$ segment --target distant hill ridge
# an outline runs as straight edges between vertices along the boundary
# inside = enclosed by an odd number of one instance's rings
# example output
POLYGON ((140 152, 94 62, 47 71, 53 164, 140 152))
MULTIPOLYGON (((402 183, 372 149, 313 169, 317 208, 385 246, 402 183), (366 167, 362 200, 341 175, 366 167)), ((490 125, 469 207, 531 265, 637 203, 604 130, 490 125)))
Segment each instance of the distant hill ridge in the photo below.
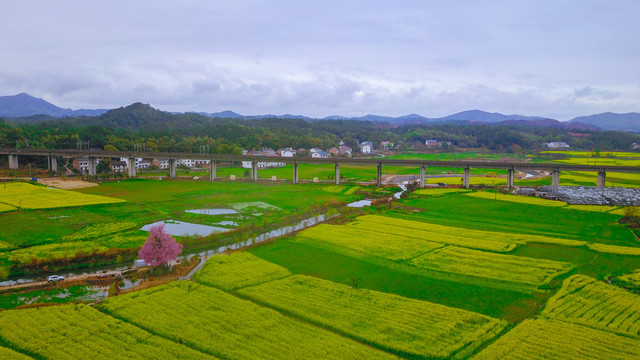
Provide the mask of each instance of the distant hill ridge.
MULTIPOLYGON (((474 123, 486 123, 506 126, 510 125, 548 127, 555 127, 588 130, 596 130, 600 129, 630 131, 640 132, 640 113, 629 113, 625 114, 607 113, 579 117, 563 122, 538 116, 508 115, 497 113, 491 113, 479 110, 469 110, 438 118, 428 118, 415 113, 397 117, 369 114, 359 117, 347 117, 335 115, 325 117, 320 120, 355 120, 377 122, 386 122, 393 125, 420 124, 440 122, 460 121, 474 123)), ((176 115, 182 113, 171 113, 158 110, 144 104, 136 103, 129 106, 111 110, 103 109, 88 110, 84 109, 77 110, 60 108, 44 100, 25 93, 0 97, 0 117, 29 119, 35 121, 39 119, 84 116, 95 117, 109 112, 112 118, 118 115, 118 110, 125 111, 131 120, 131 111, 138 112, 147 112, 143 118, 148 119, 151 112, 167 121, 173 120, 170 114, 176 115)), ((222 112, 208 113, 203 112, 191 113, 212 118, 237 119, 266 119, 270 118, 319 120, 302 115, 275 115, 271 114, 246 116, 227 110, 222 112)))

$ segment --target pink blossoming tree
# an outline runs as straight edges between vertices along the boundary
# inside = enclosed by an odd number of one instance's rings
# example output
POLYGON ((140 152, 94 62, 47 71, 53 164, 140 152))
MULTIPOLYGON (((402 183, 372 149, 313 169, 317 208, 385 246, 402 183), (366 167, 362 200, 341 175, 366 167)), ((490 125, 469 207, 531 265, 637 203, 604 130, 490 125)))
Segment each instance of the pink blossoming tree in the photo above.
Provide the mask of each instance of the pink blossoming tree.
POLYGON ((169 262, 167 261, 175 260, 182 250, 183 245, 176 242, 176 240, 164 231, 164 224, 160 224, 150 228, 150 235, 140 250, 138 256, 144 260, 149 266, 155 266, 169 262))

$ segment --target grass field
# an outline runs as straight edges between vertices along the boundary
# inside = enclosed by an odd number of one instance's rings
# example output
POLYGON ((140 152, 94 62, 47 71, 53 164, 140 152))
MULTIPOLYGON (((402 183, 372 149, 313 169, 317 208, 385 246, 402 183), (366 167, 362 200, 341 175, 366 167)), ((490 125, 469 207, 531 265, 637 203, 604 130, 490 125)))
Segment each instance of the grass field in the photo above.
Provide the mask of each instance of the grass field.
MULTIPOLYGON (((22 196, 31 196, 31 201, 45 201, 32 206, 51 206, 56 208, 25 210, 0 213, 0 227, 4 230, 0 235, 0 278, 4 278, 13 265, 27 264, 37 257, 39 262, 73 257, 77 253, 103 252, 108 249, 134 249, 142 245, 148 234, 138 230, 144 225, 158 221, 170 219, 213 226, 222 221, 231 221, 245 228, 267 229, 289 224, 289 219, 294 219, 307 213, 315 215, 319 206, 335 205, 360 199, 374 188, 358 187, 358 192, 327 193, 320 184, 307 184, 255 183, 223 181, 210 182, 184 181, 129 180, 117 182, 104 183, 99 186, 72 191, 56 190, 25 183, 7 183, 6 191, 21 190, 8 195, 14 202, 22 196), (202 208, 237 208, 240 213, 235 215, 218 215, 214 216, 188 213, 184 210, 202 208), (110 203, 80 206, 96 199, 110 203)), ((0 188, 0 203, 7 199, 3 184, 0 188)), ((186 244, 193 240, 178 238, 186 244)), ((18 272, 14 267, 10 274, 18 272)), ((23 210, 27 203, 23 201, 22 206, 23 210)))
POLYGON ((464 358, 480 345, 496 336, 505 327, 506 323, 483 315, 430 303, 364 289, 358 289, 307 276, 296 275, 288 278, 241 290, 240 294, 294 316, 328 328, 401 355, 443 359, 452 358, 464 358))
POLYGON ((0 312, 0 336, 3 342, 14 349, 37 358, 56 359, 77 359, 81 358, 100 359, 113 359, 117 358, 140 359, 158 358, 169 359, 212 359, 213 357, 179 344, 151 334, 135 326, 103 314, 91 307, 84 305, 64 305, 60 306, 4 311, 0 312))
MULTIPOLYGON (((80 206, 115 203, 124 201, 125 200, 101 196, 80 194, 73 192, 63 190, 48 188, 20 182, 9 182, 0 187, 0 203, 22 209, 42 209, 80 206)), ((1 209, 0 211, 7 211, 1 209)))
POLYGON ((555 296, 550 299, 542 314, 546 317, 567 322, 574 323, 633 337, 640 339, 640 297, 625 290, 596 280, 587 276, 575 275, 565 280, 562 287, 555 296))
POLYGON ((151 332, 160 335, 177 343, 183 343, 201 351, 225 359, 364 359, 392 359, 392 356, 341 336, 284 316, 275 311, 267 309, 225 293, 214 288, 186 281, 182 281, 110 299, 100 304, 100 309, 118 318, 123 319, 151 332))
POLYGON ((194 280, 200 283, 216 287, 226 291, 259 284, 291 275, 289 271, 282 267, 263 260, 247 252, 238 252, 227 255, 216 256, 208 260, 207 264, 194 275, 194 280))
POLYGON ((470 196, 478 198, 502 201, 514 202, 519 203, 536 205, 558 207, 563 207, 567 205, 566 203, 560 201, 548 200, 534 197, 530 197, 511 195, 507 195, 499 193, 495 193, 480 191, 474 192, 465 194, 466 196, 470 196))
POLYGON ((523 360, 530 359, 553 359, 570 360, 581 359, 608 360, 612 359, 627 360, 638 359, 638 340, 578 325, 551 320, 537 319, 539 320, 526 320, 511 330, 478 354, 472 360, 517 359, 523 360))

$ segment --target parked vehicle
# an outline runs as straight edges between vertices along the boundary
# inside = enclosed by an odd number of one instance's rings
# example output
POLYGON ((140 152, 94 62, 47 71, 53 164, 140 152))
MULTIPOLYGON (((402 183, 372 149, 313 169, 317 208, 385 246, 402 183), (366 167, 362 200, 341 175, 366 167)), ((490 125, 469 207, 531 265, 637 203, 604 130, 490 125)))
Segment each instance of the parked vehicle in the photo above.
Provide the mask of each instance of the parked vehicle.
POLYGON ((53 282, 62 281, 66 278, 64 276, 58 275, 52 275, 48 277, 48 282, 53 282))

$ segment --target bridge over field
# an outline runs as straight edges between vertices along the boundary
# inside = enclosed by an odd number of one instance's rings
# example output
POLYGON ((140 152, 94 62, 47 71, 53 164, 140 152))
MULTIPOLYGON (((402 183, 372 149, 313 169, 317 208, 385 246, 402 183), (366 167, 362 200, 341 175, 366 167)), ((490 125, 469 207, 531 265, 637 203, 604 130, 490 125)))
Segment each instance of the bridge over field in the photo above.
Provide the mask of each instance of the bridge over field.
POLYGON ((136 177, 135 158, 146 158, 167 159, 169 163, 168 174, 170 178, 176 178, 176 163, 178 159, 209 160, 209 180, 214 181, 216 177, 216 167, 219 162, 251 162, 252 171, 251 176, 253 181, 258 181, 258 164, 266 162, 279 162, 293 165, 293 184, 298 183, 298 164, 333 164, 335 168, 335 183, 339 184, 339 177, 340 165, 368 165, 377 167, 377 187, 382 185, 383 166, 397 166, 418 167, 420 171, 420 188, 425 186, 425 169, 429 167, 464 168, 463 187, 469 188, 470 168, 489 169, 504 169, 508 171, 507 183, 509 187, 513 187, 516 169, 539 170, 544 170, 552 172, 552 186, 559 186, 560 171, 598 172, 597 187, 604 187, 607 172, 640 173, 640 167, 633 166, 589 165, 546 163, 533 163, 501 161, 460 160, 447 161, 396 159, 348 158, 277 157, 223 154, 184 153, 177 152, 155 152, 55 149, 0 149, 0 155, 7 155, 9 159, 9 167, 16 170, 19 165, 18 156, 47 156, 50 170, 57 171, 57 158, 73 159, 78 158, 87 158, 89 162, 88 173, 96 176, 96 159, 103 158, 127 158, 129 177, 136 177))

